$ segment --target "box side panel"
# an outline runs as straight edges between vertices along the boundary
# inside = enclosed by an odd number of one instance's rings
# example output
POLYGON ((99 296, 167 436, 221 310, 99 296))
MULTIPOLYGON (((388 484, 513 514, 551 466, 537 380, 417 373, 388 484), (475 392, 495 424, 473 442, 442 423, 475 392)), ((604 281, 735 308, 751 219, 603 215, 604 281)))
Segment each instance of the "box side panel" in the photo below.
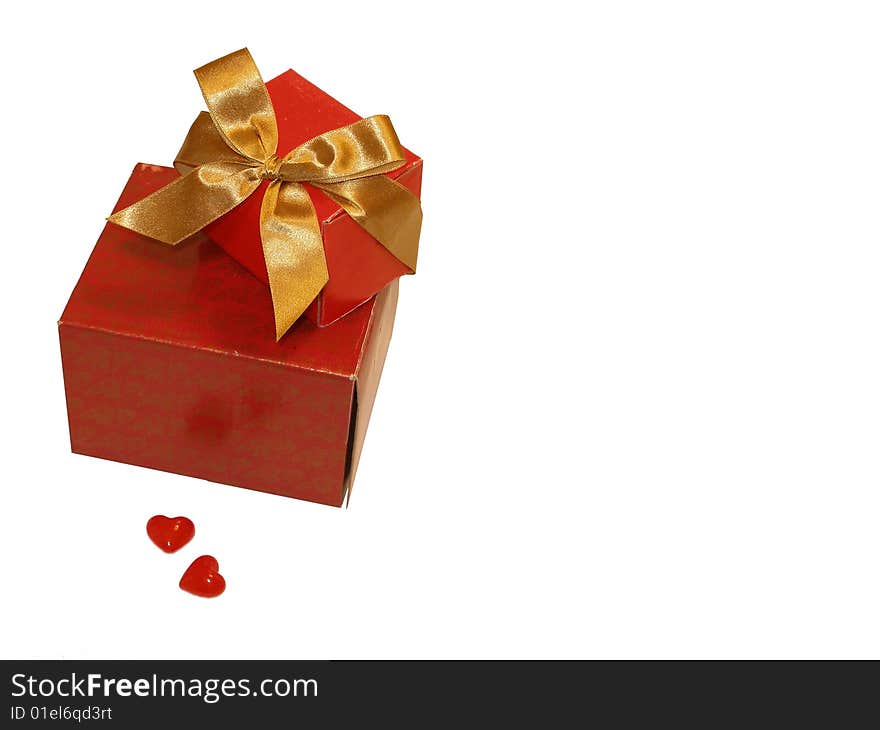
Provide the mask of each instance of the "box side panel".
POLYGON ((247 270, 268 286, 268 278, 260 235, 260 213, 264 194, 268 184, 264 181, 256 191, 233 210, 205 227, 203 231, 208 238, 218 245, 247 270))
MULTIPOLYGON (((350 217, 342 214, 325 223, 323 227, 324 248, 331 277, 321 294, 317 320, 312 318, 313 310, 306 314, 320 327, 325 327, 343 317, 383 289, 389 282, 409 273, 409 269, 399 261, 350 217)), ((419 198, 421 189, 422 165, 420 161, 397 180, 419 198)))
POLYGON ((184 347, 61 323, 60 334, 71 443, 74 452, 335 506, 342 504, 353 383, 347 378, 288 367, 235 355, 184 347))
POLYGON ((398 298, 399 282, 395 280, 377 296, 371 327, 357 375, 350 461, 346 482, 346 496, 350 494, 382 372, 391 339, 398 298))

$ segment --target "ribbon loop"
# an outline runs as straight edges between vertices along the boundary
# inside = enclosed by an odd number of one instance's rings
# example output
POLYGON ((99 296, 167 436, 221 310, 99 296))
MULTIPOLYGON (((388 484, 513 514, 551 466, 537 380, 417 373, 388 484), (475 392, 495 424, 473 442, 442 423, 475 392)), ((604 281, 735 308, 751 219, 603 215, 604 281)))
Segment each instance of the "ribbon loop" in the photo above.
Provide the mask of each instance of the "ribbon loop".
POLYGON ((415 271, 421 215, 420 201, 404 187, 383 175, 405 164, 406 156, 388 116, 379 115, 318 135, 278 158, 277 151, 277 124, 268 91, 247 49, 243 49, 194 71, 210 112, 202 112, 194 122, 174 165, 184 176, 107 219, 112 222, 172 245, 190 236, 243 202, 268 180, 261 206, 260 232, 273 303, 278 340, 321 292, 328 278, 320 226, 308 192, 301 183, 307 183, 322 190, 407 267, 415 271))
POLYGON ((405 154, 388 117, 384 115, 378 115, 319 135, 295 148, 285 156, 281 171, 282 179, 303 182, 321 181, 331 183, 390 172, 406 163, 405 154))
POLYGON ((205 65, 194 72, 215 125, 232 149, 244 156, 256 161, 263 161, 268 155, 275 154, 277 145, 277 126, 273 106, 261 76, 248 50, 242 49, 205 65))

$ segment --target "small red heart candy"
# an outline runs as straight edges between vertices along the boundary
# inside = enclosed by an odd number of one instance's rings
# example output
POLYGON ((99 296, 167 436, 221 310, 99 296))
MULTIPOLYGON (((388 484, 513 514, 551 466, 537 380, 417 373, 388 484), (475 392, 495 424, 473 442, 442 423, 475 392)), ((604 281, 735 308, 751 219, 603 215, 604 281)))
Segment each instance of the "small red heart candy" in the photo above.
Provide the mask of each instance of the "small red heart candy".
POLYGON ((174 553, 190 542, 195 533, 195 526, 191 520, 181 516, 170 518, 163 515, 156 515, 149 519, 146 527, 149 538, 162 550, 167 553, 174 553))
POLYGON ((180 580, 179 587, 183 590, 198 596, 208 598, 218 596, 224 592, 226 585, 225 580, 219 572, 219 566, 217 560, 209 555, 203 555, 193 561, 180 580))

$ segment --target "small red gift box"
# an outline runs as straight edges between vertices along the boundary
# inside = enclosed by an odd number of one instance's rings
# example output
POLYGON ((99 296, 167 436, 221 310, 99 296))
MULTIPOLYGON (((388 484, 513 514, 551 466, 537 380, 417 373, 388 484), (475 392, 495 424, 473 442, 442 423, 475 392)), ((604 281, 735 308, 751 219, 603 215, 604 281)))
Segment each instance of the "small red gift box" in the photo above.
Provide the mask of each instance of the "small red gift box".
MULTIPOLYGON (((276 344, 269 290, 204 236, 197 235, 173 249, 114 224, 106 226, 60 319, 59 328, 72 451, 330 505, 341 506, 351 486, 390 339, 397 299, 396 280, 332 327, 320 329, 303 318, 276 344)), ((172 168, 137 165, 117 205, 117 211, 178 177, 172 168)))
MULTIPOLYGON (((402 275, 410 273, 409 269, 344 212, 340 206, 314 187, 306 186, 322 229, 329 280, 318 297, 305 312, 305 316, 322 328, 346 315, 402 275)), ((279 155, 326 131, 357 122, 362 118, 293 71, 289 70, 266 83, 277 121, 279 155)), ((260 207, 267 182, 263 182, 260 189, 237 207, 206 227, 204 233, 268 286, 268 278, 260 236, 260 207)), ((419 197, 421 188, 422 160, 405 148, 406 165, 386 174, 419 197)))

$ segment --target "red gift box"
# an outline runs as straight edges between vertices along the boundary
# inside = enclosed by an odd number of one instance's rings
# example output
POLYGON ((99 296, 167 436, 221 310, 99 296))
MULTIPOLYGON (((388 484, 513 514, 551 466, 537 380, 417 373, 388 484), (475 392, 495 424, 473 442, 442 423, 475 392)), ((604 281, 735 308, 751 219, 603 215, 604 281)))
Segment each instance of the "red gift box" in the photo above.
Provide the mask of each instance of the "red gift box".
MULTIPOLYGON (((323 329, 302 318, 277 344, 269 290, 201 234, 174 248, 110 224, 101 235, 63 313, 59 328, 72 451, 340 507, 350 490, 391 335, 397 299, 396 281, 333 326, 323 329)), ((118 210, 156 190, 178 176, 171 168, 137 165, 117 205, 118 210)))
MULTIPOLYGON (((409 269, 344 212, 340 206, 316 188, 306 185, 322 229, 329 281, 304 315, 321 327, 331 324, 355 309, 400 276, 410 273, 409 269)), ((358 121, 362 118, 290 69, 266 84, 275 111, 278 133, 278 155, 282 156, 295 147, 320 134, 358 121)), ((260 206, 268 182, 264 181, 258 191, 238 206, 204 229, 204 233, 268 286, 268 279, 260 235, 260 206)), ((405 149, 406 165, 386 174, 419 197, 422 177, 422 159, 405 149)))

